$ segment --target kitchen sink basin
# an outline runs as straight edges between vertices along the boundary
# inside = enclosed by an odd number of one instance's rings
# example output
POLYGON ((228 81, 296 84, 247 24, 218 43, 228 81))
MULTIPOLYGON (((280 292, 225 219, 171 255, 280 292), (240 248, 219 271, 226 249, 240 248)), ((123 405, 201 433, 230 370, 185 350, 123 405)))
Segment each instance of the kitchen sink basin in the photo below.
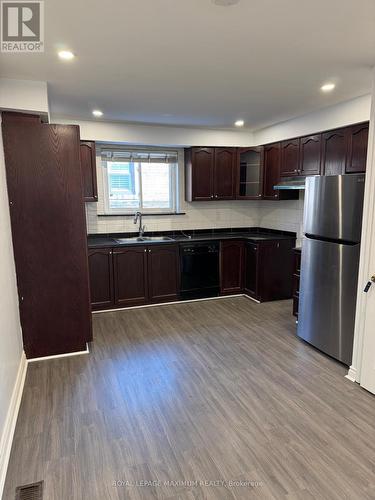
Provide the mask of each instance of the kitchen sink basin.
POLYGON ((173 238, 164 236, 155 236, 153 237, 137 237, 123 238, 115 239, 116 242, 120 244, 133 243, 141 243, 154 242, 158 242, 173 241, 173 238))

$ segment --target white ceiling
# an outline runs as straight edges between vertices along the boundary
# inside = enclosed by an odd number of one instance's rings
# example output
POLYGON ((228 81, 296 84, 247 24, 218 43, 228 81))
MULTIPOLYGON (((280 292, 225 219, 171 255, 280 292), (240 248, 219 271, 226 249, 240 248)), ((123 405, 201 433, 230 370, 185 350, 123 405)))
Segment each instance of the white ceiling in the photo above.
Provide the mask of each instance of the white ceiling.
POLYGON ((92 120, 91 110, 97 108, 104 112, 103 120, 112 120, 217 127, 231 127, 236 119, 244 119, 248 127, 255 129, 368 93, 371 86, 371 67, 375 65, 375 0, 240 0, 239 4, 228 7, 215 6, 211 0, 47 0, 45 6, 46 53, 42 54, 0 54, 0 77, 48 81, 51 114, 92 120), (61 48, 73 50, 77 56, 73 62, 61 62, 55 54, 61 48), (330 94, 322 94, 318 87, 327 80, 336 82, 337 88, 330 94))

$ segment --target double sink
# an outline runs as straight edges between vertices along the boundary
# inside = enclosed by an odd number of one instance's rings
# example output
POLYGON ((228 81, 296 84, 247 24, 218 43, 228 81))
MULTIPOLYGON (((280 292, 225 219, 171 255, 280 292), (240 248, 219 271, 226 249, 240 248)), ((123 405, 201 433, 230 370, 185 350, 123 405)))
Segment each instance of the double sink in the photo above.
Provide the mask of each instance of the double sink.
POLYGON ((146 242, 144 243, 151 242, 157 242, 174 241, 173 238, 164 236, 147 237, 143 236, 139 236, 137 237, 123 238, 115 239, 116 242, 120 244, 133 243, 140 242, 138 243, 146 242))

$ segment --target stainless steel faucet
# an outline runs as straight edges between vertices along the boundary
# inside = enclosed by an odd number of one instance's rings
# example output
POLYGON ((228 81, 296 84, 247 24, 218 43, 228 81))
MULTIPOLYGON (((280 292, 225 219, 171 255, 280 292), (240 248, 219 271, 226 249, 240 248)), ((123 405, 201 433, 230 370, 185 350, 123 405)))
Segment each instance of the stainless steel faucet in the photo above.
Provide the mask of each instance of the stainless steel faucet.
POLYGON ((143 237, 145 230, 145 225, 142 226, 142 213, 140 212, 136 212, 134 216, 134 220, 133 221, 136 225, 139 219, 139 236, 140 238, 143 237))

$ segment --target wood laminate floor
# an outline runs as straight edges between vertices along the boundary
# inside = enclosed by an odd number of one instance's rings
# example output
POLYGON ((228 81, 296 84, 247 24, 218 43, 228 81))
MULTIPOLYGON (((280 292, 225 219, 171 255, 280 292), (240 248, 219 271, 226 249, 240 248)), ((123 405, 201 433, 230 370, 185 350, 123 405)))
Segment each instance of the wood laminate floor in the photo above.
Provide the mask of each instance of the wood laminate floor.
POLYGON ((90 355, 37 362, 29 365, 5 486, 4 499, 13 499, 16 485, 45 480, 45 500, 167 499, 296 499, 375 499, 375 397, 345 379, 346 369, 296 338, 290 301, 259 305, 243 297, 210 301, 186 303, 94 315, 94 341, 90 355))

